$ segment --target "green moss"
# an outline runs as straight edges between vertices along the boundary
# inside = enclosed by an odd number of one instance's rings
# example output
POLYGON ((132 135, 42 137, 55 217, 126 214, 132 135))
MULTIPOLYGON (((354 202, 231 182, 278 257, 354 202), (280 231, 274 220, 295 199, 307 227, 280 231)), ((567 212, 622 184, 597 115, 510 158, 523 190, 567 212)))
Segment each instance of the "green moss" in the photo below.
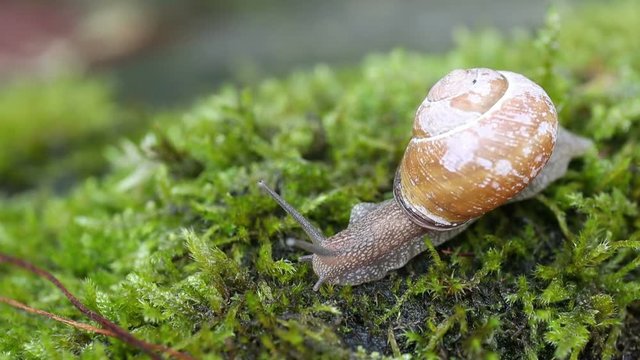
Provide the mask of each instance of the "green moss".
MULTIPOLYGON (((459 31, 457 48, 445 55, 415 54, 401 51, 367 57, 357 68, 337 71, 324 65, 244 89, 226 87, 185 111, 156 114, 154 127, 139 143, 110 141, 109 170, 102 178, 80 181, 64 196, 45 186, 4 198, 0 211, 0 249, 50 269, 86 303, 141 338, 188 351, 198 358, 284 358, 374 358, 412 354, 418 358, 558 358, 638 356, 640 277, 639 165, 640 105, 640 23, 631 15, 640 12, 638 3, 629 1, 551 12, 546 25, 532 36, 522 31, 506 37, 490 30, 476 34, 459 31), (391 196, 393 173, 409 137, 413 113, 429 86, 453 67, 495 67, 521 72, 541 83, 557 102, 562 125, 596 141, 597 148, 573 164, 569 173, 534 200, 507 205, 487 215, 453 241, 426 252, 383 280, 355 287, 324 285, 317 294, 310 290, 316 278, 309 264, 295 263, 299 254, 284 245, 285 237, 305 237, 297 225, 256 188, 256 180, 265 179, 329 235, 346 227, 351 206, 359 201, 380 201, 391 196)), ((117 340, 86 333, 0 305, 0 355, 6 358, 136 358, 145 356, 117 340)), ((73 82, 51 91, 55 104, 35 116, 42 123, 57 118, 64 108, 73 113, 73 124, 87 116, 87 125, 61 135, 82 143, 109 125, 119 112, 102 87, 73 82), (72 98, 76 109, 58 105, 72 98)), ((64 316, 82 319, 58 291, 31 275, 4 266, 0 268, 0 294, 64 316)), ((46 132, 25 127, 2 143, 0 172, 18 174, 24 169, 16 159, 30 158, 47 144, 46 132)), ((26 114, 33 96, 21 91, 0 97, 17 112, 26 114)), ((51 164, 57 175, 69 169, 64 161, 51 164)), ((28 176, 20 175, 14 180, 33 185, 28 176)), ((55 174, 43 172, 44 184, 55 174)))

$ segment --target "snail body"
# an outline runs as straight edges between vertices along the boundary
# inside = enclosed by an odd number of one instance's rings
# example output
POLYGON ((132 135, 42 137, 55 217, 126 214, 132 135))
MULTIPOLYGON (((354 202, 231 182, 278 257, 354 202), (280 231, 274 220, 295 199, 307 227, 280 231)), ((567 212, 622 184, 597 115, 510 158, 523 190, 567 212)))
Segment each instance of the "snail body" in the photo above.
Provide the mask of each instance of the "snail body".
POLYGON ((286 243, 314 253, 303 257, 302 261, 310 261, 319 279, 314 286, 315 291, 325 282, 344 285, 355 285, 383 278, 388 271, 403 267, 410 259, 425 250, 423 238, 426 234, 435 246, 447 241, 466 229, 475 219, 507 202, 522 200, 534 196, 565 173, 571 159, 584 153, 591 145, 590 141, 557 126, 557 115, 552 102, 542 88, 524 76, 514 73, 480 68, 453 71, 435 84, 416 113, 412 137, 396 173, 393 186, 394 198, 378 204, 363 203, 353 207, 348 228, 328 238, 262 181, 258 184, 300 223, 313 242, 290 239, 286 243))

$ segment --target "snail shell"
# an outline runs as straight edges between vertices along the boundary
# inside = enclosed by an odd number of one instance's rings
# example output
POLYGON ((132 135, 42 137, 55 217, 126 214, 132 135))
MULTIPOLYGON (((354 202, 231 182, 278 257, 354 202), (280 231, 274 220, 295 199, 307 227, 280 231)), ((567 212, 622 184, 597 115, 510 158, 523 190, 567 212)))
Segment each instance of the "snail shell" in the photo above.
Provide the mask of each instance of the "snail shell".
POLYGON ((522 191, 543 168, 552 154, 557 134, 557 115, 553 103, 542 88, 522 75, 511 72, 480 68, 464 70, 454 70, 435 84, 417 111, 413 128, 413 136, 405 152, 394 181, 394 195, 397 201, 413 221, 425 228, 440 230, 455 228, 498 207, 522 191))

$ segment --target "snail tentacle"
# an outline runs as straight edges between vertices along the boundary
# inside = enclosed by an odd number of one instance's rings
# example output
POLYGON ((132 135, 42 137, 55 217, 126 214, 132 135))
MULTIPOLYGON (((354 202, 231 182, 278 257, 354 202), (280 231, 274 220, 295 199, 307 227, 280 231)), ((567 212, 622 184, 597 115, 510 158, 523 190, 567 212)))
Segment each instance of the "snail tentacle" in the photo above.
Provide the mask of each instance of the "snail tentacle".
POLYGON ((314 285, 313 288, 314 291, 318 291, 320 287, 325 280, 326 278, 322 276, 321 276, 314 285))
POLYGON ((334 256, 337 252, 333 250, 325 248, 320 245, 299 240, 291 238, 286 240, 286 244, 292 247, 296 247, 312 253, 319 256, 334 256))
POLYGON ((319 229, 318 229, 312 224, 301 214, 292 206, 287 202, 283 198, 270 188, 266 184, 263 180, 259 180, 258 185, 269 195, 289 214, 298 222, 310 238, 314 244, 319 245, 323 243, 326 239, 326 238, 319 229))

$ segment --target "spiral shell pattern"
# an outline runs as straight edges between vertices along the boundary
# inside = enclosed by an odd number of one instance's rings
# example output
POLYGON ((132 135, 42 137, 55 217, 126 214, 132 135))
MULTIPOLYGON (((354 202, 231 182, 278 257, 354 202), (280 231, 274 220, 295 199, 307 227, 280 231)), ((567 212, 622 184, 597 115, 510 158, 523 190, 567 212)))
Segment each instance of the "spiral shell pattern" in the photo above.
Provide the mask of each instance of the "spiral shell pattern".
POLYGON ((417 111, 413 129, 413 135, 396 174, 394 186, 394 197, 415 223, 427 228, 444 230, 454 228, 499 206, 522 191, 545 165, 553 150, 557 132, 557 113, 551 100, 542 88, 522 75, 511 72, 479 68, 464 70, 454 70, 435 84, 417 111))

